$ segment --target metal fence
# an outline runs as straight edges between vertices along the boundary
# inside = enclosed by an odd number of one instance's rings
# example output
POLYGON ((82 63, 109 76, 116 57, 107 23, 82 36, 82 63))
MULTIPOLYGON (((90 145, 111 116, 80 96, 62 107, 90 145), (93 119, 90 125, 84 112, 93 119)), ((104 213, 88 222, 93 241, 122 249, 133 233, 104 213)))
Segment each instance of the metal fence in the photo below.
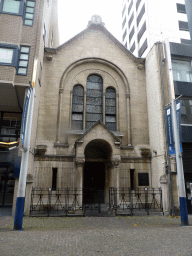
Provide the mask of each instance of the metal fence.
POLYGON ((31 198, 30 213, 31 216, 83 216, 92 214, 97 215, 104 216, 109 216, 121 214, 128 215, 132 215, 138 211, 144 210, 148 214, 153 211, 162 212, 162 193, 161 189, 149 188, 138 188, 134 191, 129 188, 109 188, 109 199, 104 205, 104 191, 90 189, 82 190, 67 188, 60 189, 54 190, 50 189, 32 188, 31 198))
POLYGON ((73 215, 74 213, 82 215, 82 190, 74 189, 67 188, 54 190, 50 189, 32 188, 31 198, 30 213, 31 216, 37 215, 46 216, 66 216, 73 215))
POLYGON ((163 211, 162 204, 162 191, 159 187, 158 189, 152 188, 137 188, 136 190, 132 190, 129 188, 110 188, 109 193, 109 207, 110 209, 115 211, 116 214, 122 213, 123 214, 128 214, 133 215, 135 211, 145 210, 149 216, 150 211, 151 212, 155 212, 153 211, 161 212, 163 211))

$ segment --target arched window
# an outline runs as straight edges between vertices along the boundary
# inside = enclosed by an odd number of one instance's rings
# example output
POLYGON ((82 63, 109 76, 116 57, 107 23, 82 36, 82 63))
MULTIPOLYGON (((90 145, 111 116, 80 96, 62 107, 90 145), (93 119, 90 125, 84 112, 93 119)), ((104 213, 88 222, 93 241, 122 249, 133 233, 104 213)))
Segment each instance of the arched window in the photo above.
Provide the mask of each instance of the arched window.
POLYGON ((82 86, 80 85, 75 85, 73 89, 72 107, 72 118, 71 127, 72 129, 81 130, 83 129, 83 110, 84 94, 84 90, 82 86))
POLYGON ((105 104, 105 123, 106 127, 113 131, 116 131, 116 93, 115 89, 109 87, 109 88, 106 89, 105 104))
POLYGON ((90 75, 87 79, 87 84, 86 103, 86 129, 90 128, 95 122, 99 120, 103 121, 103 82, 101 77, 97 75, 90 75))

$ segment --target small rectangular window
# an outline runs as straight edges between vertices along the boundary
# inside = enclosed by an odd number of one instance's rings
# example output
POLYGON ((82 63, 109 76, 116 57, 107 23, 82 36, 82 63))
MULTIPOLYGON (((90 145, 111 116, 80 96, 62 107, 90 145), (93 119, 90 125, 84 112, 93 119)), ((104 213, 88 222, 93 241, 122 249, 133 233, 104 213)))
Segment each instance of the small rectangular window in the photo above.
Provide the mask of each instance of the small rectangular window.
POLYGON ((178 4, 177 2, 177 11, 178 13, 182 13, 186 14, 186 9, 184 4, 178 4))
POLYGON ((32 1, 27 0, 26 5, 25 15, 24 20, 24 25, 32 26, 33 24, 34 17, 35 3, 36 2, 32 1))
POLYGON ((25 46, 21 46, 19 58, 19 61, 17 73, 19 75, 27 75, 28 65, 29 59, 30 47, 25 46))
POLYGON ((52 171, 52 190, 56 190, 57 188, 57 168, 53 168, 52 171))
POLYGON ((149 177, 148 173, 138 173, 138 182, 139 186, 149 186, 149 177))
POLYGON ((179 30, 188 31, 189 31, 188 22, 180 21, 179 22, 179 30))
POLYGON ((17 66, 18 56, 18 50, 19 52, 18 46, 14 45, 4 44, 0 44, 0 65, 6 65, 15 66, 15 67, 17 66))

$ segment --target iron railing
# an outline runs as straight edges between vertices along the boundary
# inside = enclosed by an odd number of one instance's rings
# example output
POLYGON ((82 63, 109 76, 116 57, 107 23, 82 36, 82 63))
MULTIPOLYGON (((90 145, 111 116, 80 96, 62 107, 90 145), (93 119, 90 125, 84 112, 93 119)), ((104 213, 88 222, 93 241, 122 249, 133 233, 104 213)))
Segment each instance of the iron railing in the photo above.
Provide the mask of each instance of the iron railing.
POLYGON ((163 211, 162 204, 162 192, 161 188, 156 189, 154 188, 137 188, 136 190, 132 190, 129 188, 110 188, 109 193, 109 206, 110 210, 114 210, 116 214, 121 213, 129 214, 133 215, 134 211, 136 212, 136 211, 144 210, 147 212, 148 216, 150 212, 155 211, 161 212, 163 211))
POLYGON ((31 198, 30 213, 31 216, 37 215, 46 216, 66 216, 73 215, 74 213, 78 214, 78 212, 81 216, 83 210, 82 207, 82 190, 66 188, 62 189, 53 190, 49 188, 47 189, 36 188, 32 188, 31 198))
POLYGON ((50 189, 32 188, 31 198, 30 213, 31 216, 80 216, 90 215, 90 212, 96 215, 104 216, 104 212, 106 211, 108 217, 110 213, 115 215, 122 214, 132 215, 138 211, 145 210, 148 214, 153 211, 157 211, 159 212, 163 211, 162 206, 162 193, 161 189, 150 188, 138 188, 134 191, 129 188, 109 188, 109 201, 104 203, 104 190, 94 189, 76 189, 66 188, 54 190, 50 189))

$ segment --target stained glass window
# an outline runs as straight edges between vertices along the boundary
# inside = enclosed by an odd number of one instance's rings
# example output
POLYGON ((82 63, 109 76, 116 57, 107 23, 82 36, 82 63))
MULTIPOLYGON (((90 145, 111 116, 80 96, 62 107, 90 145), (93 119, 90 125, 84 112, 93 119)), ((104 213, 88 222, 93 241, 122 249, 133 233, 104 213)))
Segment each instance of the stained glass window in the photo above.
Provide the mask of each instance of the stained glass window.
POLYGON ((75 85, 73 89, 72 107, 72 118, 71 127, 74 129, 78 130, 82 130, 83 128, 83 110, 84 94, 84 90, 82 86, 80 85, 75 85))
POLYGON ((111 88, 107 88, 106 90, 105 105, 105 124, 110 130, 115 131, 116 129, 116 94, 115 89, 111 88))
POLYGON ((86 129, 90 128, 96 122, 99 120, 103 121, 103 82, 101 77, 97 75, 90 75, 87 80, 87 86, 86 105, 86 129))

